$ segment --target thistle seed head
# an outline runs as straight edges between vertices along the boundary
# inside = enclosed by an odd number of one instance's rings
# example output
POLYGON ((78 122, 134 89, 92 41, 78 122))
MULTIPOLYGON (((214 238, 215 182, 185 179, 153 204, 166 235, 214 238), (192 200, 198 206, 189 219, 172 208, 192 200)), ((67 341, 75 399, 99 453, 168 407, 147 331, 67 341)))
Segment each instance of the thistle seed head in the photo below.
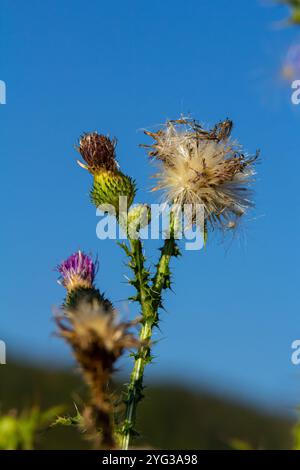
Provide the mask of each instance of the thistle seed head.
POLYGON ((56 320, 59 330, 59 335, 65 339, 71 346, 75 357, 81 367, 84 378, 91 389, 91 393, 94 403, 100 408, 108 412, 109 402, 106 392, 107 384, 114 370, 116 362, 125 350, 139 346, 138 341, 129 330, 133 323, 119 322, 116 311, 112 308, 108 309, 103 307, 98 301, 91 302, 80 301, 75 308, 64 308, 64 315, 56 316, 56 320))
POLYGON ((66 337, 71 339, 72 344, 76 344, 81 351, 87 352, 91 347, 95 354, 98 350, 98 360, 105 364, 105 368, 112 370, 112 366, 121 355, 123 351, 137 345, 137 341, 128 330, 132 323, 119 322, 116 310, 107 307, 96 301, 92 302, 81 301, 73 308, 67 308, 66 312, 71 329, 65 330, 66 337))
POLYGON ((230 138, 232 123, 229 119, 217 124, 212 130, 204 130, 196 121, 189 119, 180 119, 176 121, 167 121, 166 125, 157 132, 144 132, 155 140, 149 147, 149 156, 159 162, 159 171, 155 176, 159 182, 153 190, 162 190, 168 203, 185 204, 203 204, 205 213, 205 220, 213 226, 224 227, 228 222, 242 216, 248 208, 253 206, 250 196, 250 185, 253 180, 254 171, 253 164, 258 155, 248 156, 241 152, 241 147, 230 138))
POLYGON ((99 443, 105 448, 114 448, 115 442, 113 427, 113 406, 108 387, 117 359, 121 356, 125 349, 130 349, 139 346, 139 342, 129 330, 133 323, 119 322, 116 311, 95 300, 89 303, 84 300, 71 308, 64 308, 63 314, 55 317, 58 328, 58 334, 66 340, 72 348, 74 356, 80 367, 84 378, 90 389, 91 394, 90 403, 83 413, 84 423, 87 432, 90 438, 99 443), (102 432, 100 437, 99 428, 102 432))

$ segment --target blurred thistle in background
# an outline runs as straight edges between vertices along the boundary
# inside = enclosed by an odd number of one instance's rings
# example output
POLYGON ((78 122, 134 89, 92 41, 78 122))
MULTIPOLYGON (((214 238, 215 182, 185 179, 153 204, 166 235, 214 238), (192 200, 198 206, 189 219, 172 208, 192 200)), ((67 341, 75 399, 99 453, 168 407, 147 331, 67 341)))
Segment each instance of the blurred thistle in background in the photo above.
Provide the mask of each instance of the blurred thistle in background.
POLYGON ((277 4, 278 3, 284 4, 288 6, 290 10, 290 16, 282 23, 285 25, 300 25, 300 0, 277 0, 277 4))
POLYGON ((59 335, 69 343, 73 351, 76 360, 80 366, 83 376, 91 392, 90 404, 84 407, 80 424, 87 433, 89 439, 93 440, 96 448, 102 447, 112 449, 117 446, 114 428, 114 410, 109 388, 110 381, 117 360, 125 351, 138 346, 138 342, 128 330, 132 323, 123 323, 118 321, 117 314, 110 303, 94 286, 94 278, 96 267, 91 258, 80 251, 71 256, 59 266, 58 270, 62 276, 62 284, 67 288, 67 296, 61 314, 56 316, 56 320, 59 335))
POLYGON ((284 79, 289 80, 300 79, 300 41, 290 46, 284 59, 282 67, 282 76, 284 79))
MULTIPOLYGON (((285 80, 289 81, 293 80, 300 79, 300 39, 291 44, 286 53, 281 66, 281 77, 285 80)), ((290 16, 285 20, 280 23, 280 25, 285 26, 300 26, 300 0, 278 0, 277 4, 278 3, 284 4, 288 6, 290 10, 290 16)))

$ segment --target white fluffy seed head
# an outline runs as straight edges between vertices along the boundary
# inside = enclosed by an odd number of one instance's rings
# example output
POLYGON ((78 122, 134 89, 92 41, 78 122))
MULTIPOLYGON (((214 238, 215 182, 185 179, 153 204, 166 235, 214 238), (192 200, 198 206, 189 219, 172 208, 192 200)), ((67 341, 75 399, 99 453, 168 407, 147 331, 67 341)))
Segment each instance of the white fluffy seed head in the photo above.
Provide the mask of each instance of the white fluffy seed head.
POLYGON ((159 171, 155 176, 157 180, 157 184, 153 190, 162 190, 166 201, 170 204, 203 204, 205 213, 205 220, 213 226, 223 226, 244 214, 249 207, 253 206, 250 196, 250 187, 254 173, 253 163, 257 156, 249 157, 241 152, 241 147, 234 141, 229 138, 232 126, 231 121, 227 120, 217 125, 211 131, 206 131, 195 121, 184 119, 176 121, 168 121, 162 129, 155 133, 147 132, 155 141, 150 147, 149 155, 159 162, 159 171))

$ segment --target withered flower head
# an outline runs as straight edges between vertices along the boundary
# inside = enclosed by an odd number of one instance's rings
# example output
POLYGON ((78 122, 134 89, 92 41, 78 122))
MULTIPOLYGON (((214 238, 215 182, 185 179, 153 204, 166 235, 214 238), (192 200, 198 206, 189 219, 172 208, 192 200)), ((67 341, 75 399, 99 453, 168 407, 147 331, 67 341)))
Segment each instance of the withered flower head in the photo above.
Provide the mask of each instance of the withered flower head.
POLYGON ((108 392, 108 384, 115 367, 115 363, 125 350, 139 346, 138 341, 129 330, 133 323, 119 322, 116 311, 111 308, 107 310, 107 306, 103 307, 99 301, 89 302, 81 301, 73 308, 66 308, 64 314, 55 318, 59 329, 59 335, 67 341, 72 348, 74 356, 81 368, 83 376, 91 391, 91 403, 86 409, 85 417, 89 416, 87 427, 90 433, 99 437, 99 425, 102 432, 102 443, 104 447, 113 448, 114 444, 112 417, 112 410, 111 398, 108 392), (90 421, 92 415, 94 427, 90 421))
POLYGON ((78 163, 93 174, 99 173, 103 171, 116 171, 118 168, 118 164, 116 160, 115 150, 117 141, 106 136, 93 131, 92 133, 86 133, 81 136, 77 149, 87 164, 87 166, 78 161, 78 163))
POLYGON ((188 204, 202 204, 204 208, 205 220, 213 226, 223 227, 231 221, 243 215, 248 208, 253 206, 250 196, 249 186, 253 179, 254 172, 253 164, 258 154, 249 157, 241 151, 241 147, 230 138, 232 123, 229 119, 217 124, 212 130, 205 130, 195 121, 191 119, 180 119, 176 121, 167 121, 166 125, 157 132, 144 132, 154 139, 154 144, 145 146, 150 148, 149 155, 160 163, 160 172, 154 176, 158 179, 158 184, 153 190, 163 190, 167 202, 183 205, 188 204))
POLYGON ((119 322, 117 312, 111 307, 109 310, 106 305, 103 305, 99 302, 87 302, 83 301, 78 303, 75 307, 67 309, 67 318, 71 328, 63 329, 63 336, 70 340, 71 343, 78 346, 82 352, 84 351, 88 352, 91 347, 94 353, 98 352, 98 358, 108 369, 112 370, 112 366, 121 355, 124 350, 137 345, 137 342, 133 336, 128 330, 132 323, 119 322))
POLYGON ((86 169, 94 176, 94 180, 90 195, 92 203, 98 208, 100 206, 110 206, 104 210, 110 211, 118 215, 119 211, 119 197, 127 197, 127 206, 130 207, 135 197, 136 189, 134 180, 120 171, 116 158, 115 150, 116 146, 116 139, 112 139, 96 132, 84 134, 80 139, 77 149, 81 154, 87 165, 79 161, 78 164, 82 167, 86 169))

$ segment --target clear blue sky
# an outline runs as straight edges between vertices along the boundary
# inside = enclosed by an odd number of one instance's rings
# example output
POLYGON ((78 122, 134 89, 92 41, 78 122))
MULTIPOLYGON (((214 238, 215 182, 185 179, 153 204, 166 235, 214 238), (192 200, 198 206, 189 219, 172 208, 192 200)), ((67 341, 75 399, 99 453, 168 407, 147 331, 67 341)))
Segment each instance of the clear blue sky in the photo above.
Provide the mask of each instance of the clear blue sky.
MULTIPOLYGON (((1 0, 1 79, 7 83, 7 104, 1 107, 1 255, 0 338, 7 342, 8 361, 14 353, 59 365, 70 362, 70 352, 53 334, 52 307, 60 305, 65 291, 56 283, 55 265, 78 248, 98 254, 100 261, 98 284, 122 310, 134 315, 136 309, 121 302, 132 292, 124 280, 123 255, 113 241, 98 241, 95 232, 97 218, 88 198, 90 176, 77 166, 73 146, 82 131, 96 130, 118 136, 118 157, 123 169, 137 179, 139 187, 138 201, 150 201, 148 178, 152 171, 139 144, 146 141, 141 130, 189 111, 204 124, 211 125, 229 116, 235 123, 234 134, 250 153, 261 148, 256 195, 257 209, 247 219, 240 236, 222 243, 212 239, 205 251, 187 252, 173 264, 175 275, 174 293, 168 292, 165 304, 167 312, 162 314, 160 341, 155 347, 156 363, 149 370, 148 377, 176 378, 182 383, 194 381, 287 411, 300 402, 300 367, 290 365, 291 341, 300 338, 299 265, 300 261, 299 238, 300 108, 290 103, 290 83, 280 80, 280 67, 289 45, 299 39, 300 28, 278 29, 274 25, 288 14, 286 8, 280 6, 268 7, 256 0, 216 0, 114 1, 110 2, 74 0, 44 2, 31 0, 1 0)), ((149 241, 146 248, 154 261, 157 254, 149 241)))

